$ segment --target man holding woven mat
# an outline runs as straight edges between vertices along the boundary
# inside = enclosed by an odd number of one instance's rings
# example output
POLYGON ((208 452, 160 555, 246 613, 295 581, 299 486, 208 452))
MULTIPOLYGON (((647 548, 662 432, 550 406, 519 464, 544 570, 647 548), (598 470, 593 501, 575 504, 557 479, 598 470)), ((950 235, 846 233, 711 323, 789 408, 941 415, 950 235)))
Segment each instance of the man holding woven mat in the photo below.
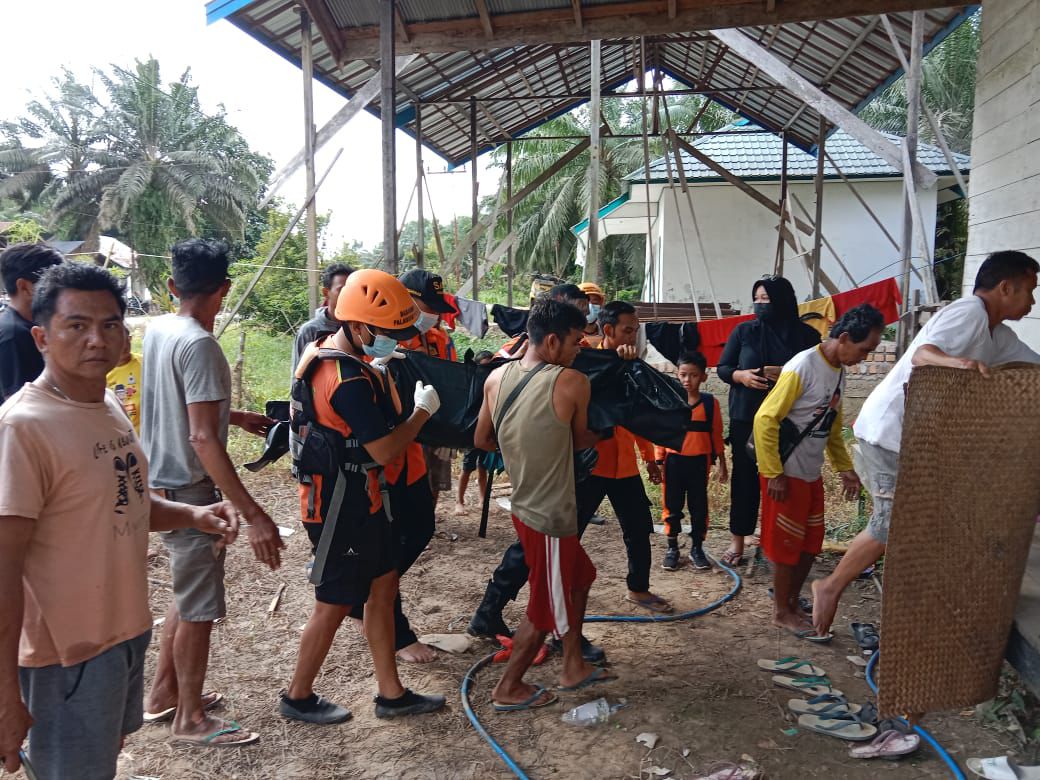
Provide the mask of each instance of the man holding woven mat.
POLYGON ((811 584, 814 599, 813 622, 818 634, 825 634, 834 620, 839 600, 846 587, 866 568, 879 559, 885 552, 898 472, 904 408, 904 389, 914 366, 932 365, 976 371, 988 377, 990 365, 1019 361, 1040 363, 1040 355, 1025 345, 1005 322, 1021 320, 1032 308, 1040 263, 1020 251, 1002 251, 991 254, 978 269, 973 294, 955 301, 931 317, 886 378, 869 395, 854 425, 856 466, 873 498, 873 513, 867 528, 856 537, 832 574, 811 584))
POLYGON ((847 311, 831 330, 827 342, 796 354, 782 369, 779 380, 754 417, 754 443, 763 493, 761 547, 774 566, 774 624, 810 641, 826 642, 832 637, 826 633, 814 633, 799 605, 799 594, 822 544, 824 533, 824 496, 821 472, 825 453, 842 481, 845 497, 852 500, 860 493, 860 482, 842 439, 842 403, 845 376, 844 367, 858 364, 878 345, 884 325, 883 314, 867 303, 847 311))

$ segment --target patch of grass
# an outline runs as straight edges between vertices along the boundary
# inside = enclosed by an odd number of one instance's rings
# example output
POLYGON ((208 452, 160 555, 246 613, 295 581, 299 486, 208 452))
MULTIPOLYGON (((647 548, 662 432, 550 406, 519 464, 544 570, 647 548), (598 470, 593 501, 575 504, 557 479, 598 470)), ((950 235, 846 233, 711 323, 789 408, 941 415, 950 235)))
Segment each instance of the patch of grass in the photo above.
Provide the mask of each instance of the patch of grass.
MULTIPOLYGON (((277 334, 245 326, 246 339, 241 407, 248 410, 263 412, 267 400, 285 400, 289 397, 293 338, 290 334, 277 334)), ((239 338, 242 326, 235 325, 228 328, 220 338, 221 346, 233 371, 238 356, 239 338)))

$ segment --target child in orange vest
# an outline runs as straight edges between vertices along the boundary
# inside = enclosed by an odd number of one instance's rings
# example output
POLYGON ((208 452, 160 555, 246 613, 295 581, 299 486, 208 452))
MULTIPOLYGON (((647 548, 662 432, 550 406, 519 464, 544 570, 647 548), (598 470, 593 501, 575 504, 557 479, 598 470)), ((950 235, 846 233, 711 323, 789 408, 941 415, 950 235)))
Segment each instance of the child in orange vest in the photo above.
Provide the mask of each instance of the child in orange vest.
POLYGON ((678 538, 682 530, 683 504, 687 505, 691 523, 691 542, 690 559, 694 568, 704 570, 712 568, 702 548, 708 526, 708 480, 712 465, 718 463, 718 480, 723 483, 729 479, 723 444, 721 410, 718 400, 711 395, 700 391, 701 384, 707 379, 707 361, 700 352, 684 352, 677 361, 678 378, 686 392, 691 411, 691 420, 680 452, 656 446, 655 455, 663 475, 662 490, 664 506, 663 521, 668 544, 663 564, 664 570, 675 571, 680 565, 678 538))

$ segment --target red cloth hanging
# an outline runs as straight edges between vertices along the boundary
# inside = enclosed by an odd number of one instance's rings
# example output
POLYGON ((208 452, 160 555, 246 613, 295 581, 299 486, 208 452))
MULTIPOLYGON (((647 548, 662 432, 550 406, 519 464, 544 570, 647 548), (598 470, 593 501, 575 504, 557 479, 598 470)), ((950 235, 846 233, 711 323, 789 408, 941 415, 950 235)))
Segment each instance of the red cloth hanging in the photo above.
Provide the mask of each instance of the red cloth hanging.
POLYGON ((902 301, 896 278, 889 278, 832 296, 835 308, 835 314, 839 318, 846 312, 859 304, 867 303, 880 310, 884 316, 886 324, 891 324, 899 320, 899 307, 902 301))

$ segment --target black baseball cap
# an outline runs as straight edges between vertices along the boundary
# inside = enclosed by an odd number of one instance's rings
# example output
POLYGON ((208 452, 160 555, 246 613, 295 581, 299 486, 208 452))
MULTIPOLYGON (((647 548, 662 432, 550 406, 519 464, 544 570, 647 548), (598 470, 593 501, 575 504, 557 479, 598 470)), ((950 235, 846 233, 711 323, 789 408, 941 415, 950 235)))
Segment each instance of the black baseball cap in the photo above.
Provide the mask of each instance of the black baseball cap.
POLYGON ((399 279, 413 297, 417 299, 439 314, 457 314, 456 308, 444 298, 443 278, 426 270, 415 268, 401 275, 399 279))

